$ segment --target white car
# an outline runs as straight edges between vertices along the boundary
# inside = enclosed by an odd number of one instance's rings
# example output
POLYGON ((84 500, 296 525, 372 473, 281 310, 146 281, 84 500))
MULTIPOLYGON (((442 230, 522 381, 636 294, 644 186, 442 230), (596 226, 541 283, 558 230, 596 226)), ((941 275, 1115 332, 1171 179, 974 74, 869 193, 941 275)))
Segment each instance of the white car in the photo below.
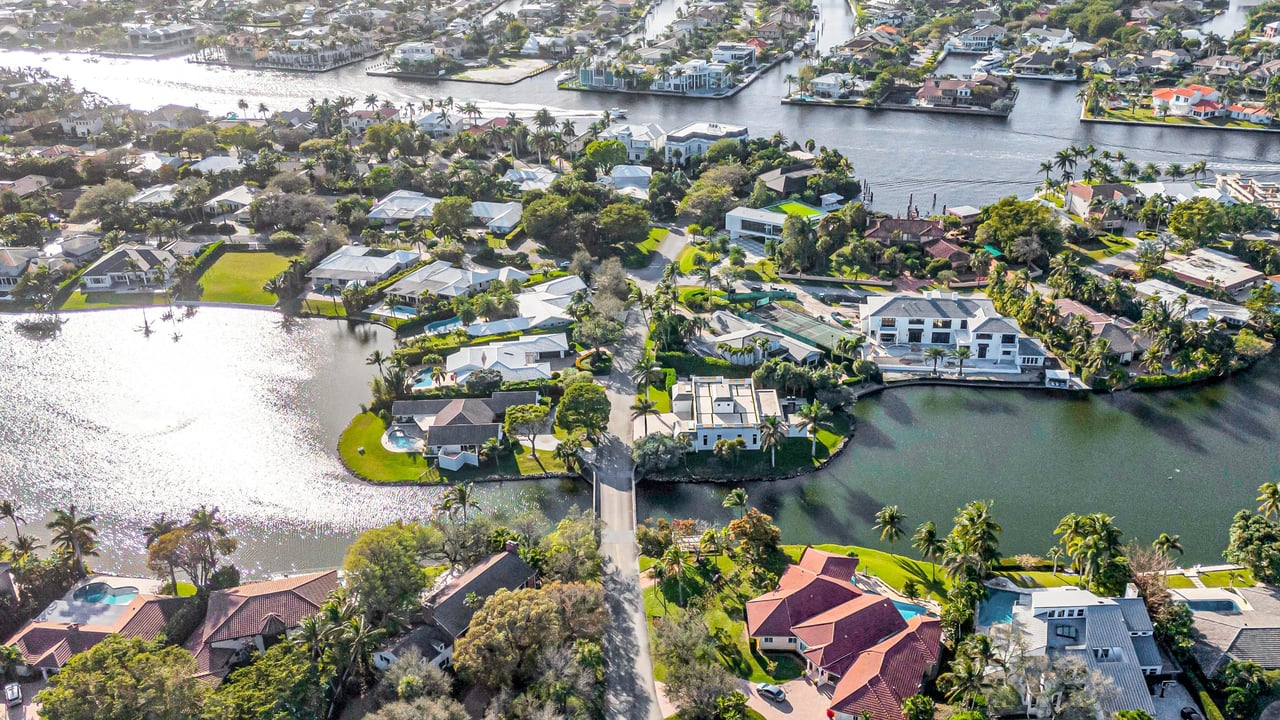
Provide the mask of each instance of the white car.
POLYGON ((23 705, 23 699, 21 687, 18 683, 10 683, 5 686, 4 690, 4 694, 6 705, 10 707, 19 706, 23 705))
POLYGON ((761 696, 778 703, 786 701, 786 693, 782 688, 773 684, 761 683, 756 686, 757 693, 761 696))

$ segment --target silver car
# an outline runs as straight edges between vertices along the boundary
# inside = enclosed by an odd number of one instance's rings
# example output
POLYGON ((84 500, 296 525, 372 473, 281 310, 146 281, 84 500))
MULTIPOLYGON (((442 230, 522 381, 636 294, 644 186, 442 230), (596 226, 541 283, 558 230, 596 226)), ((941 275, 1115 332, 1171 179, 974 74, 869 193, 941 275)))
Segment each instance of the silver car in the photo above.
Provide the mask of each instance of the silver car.
POLYGON ((780 703, 786 700, 786 693, 782 688, 773 684, 761 683, 756 686, 757 693, 761 696, 778 703, 780 703))
POLYGON ((19 706, 23 705, 23 699, 21 686, 17 682, 8 684, 4 688, 4 694, 6 705, 10 707, 19 706))

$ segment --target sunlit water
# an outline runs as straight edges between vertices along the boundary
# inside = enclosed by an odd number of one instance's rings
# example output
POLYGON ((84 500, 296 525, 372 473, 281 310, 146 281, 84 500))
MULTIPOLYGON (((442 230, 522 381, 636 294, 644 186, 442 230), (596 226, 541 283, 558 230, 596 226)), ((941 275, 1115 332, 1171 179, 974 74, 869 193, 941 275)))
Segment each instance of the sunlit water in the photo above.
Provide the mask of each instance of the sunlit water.
MULTIPOLYGON (((435 489, 370 486, 352 479, 335 457, 339 432, 368 397, 368 382, 375 371, 364 363, 370 351, 391 349, 390 330, 330 321, 304 321, 292 330, 281 329, 279 315, 258 311, 202 308, 195 317, 161 326, 149 339, 136 330, 143 320, 140 309, 72 314, 59 338, 47 341, 31 340, 18 332, 13 316, 0 316, 0 497, 14 497, 33 523, 25 531, 37 534, 47 511, 73 503, 97 515, 105 550, 100 566, 137 571, 142 563, 138 529, 159 514, 182 515, 200 503, 219 507, 242 542, 238 562, 255 573, 337 564, 349 539, 359 530, 404 518, 428 516, 435 489)), ((510 509, 549 496, 547 511, 553 515, 569 501, 591 502, 580 484, 571 484, 565 499, 558 483, 482 487, 482 505, 510 509)))

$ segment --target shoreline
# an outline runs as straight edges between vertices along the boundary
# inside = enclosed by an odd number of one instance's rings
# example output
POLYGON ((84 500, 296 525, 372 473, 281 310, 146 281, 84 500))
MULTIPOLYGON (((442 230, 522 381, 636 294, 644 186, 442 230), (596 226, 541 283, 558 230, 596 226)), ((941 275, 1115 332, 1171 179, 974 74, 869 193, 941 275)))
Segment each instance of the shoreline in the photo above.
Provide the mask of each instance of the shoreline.
POLYGON ((205 60, 195 59, 195 54, 188 58, 187 62, 194 64, 242 70, 259 71, 298 72, 313 74, 325 73, 362 62, 385 53, 385 48, 340 63, 321 67, 304 67, 284 66, 269 64, 254 64, 246 65, 234 63, 224 60, 205 60))
POLYGON ((1013 113, 1012 108, 1008 113, 971 108, 908 105, 899 103, 883 103, 872 105, 859 104, 855 101, 829 100, 809 100, 786 97, 780 100, 780 104, 802 106, 840 108, 850 108, 873 111, 878 110, 959 115, 974 117, 986 117, 1006 119, 1013 113))
POLYGON ((1093 123, 1105 125, 1170 128, 1181 129, 1242 132, 1266 134, 1280 134, 1280 126, 1270 128, 1262 127, 1243 127, 1221 126, 1199 123, 1174 123, 1137 120, 1128 120, 1092 117, 1087 114, 1087 107, 1082 107, 1079 119, 1081 123, 1093 123))
POLYGON ((558 64, 553 63, 541 68, 527 73, 518 78, 510 80, 467 78, 457 75, 436 76, 405 72, 386 70, 379 70, 380 67, 390 67, 386 64, 372 66, 365 69, 365 75, 372 77, 382 77, 400 80, 429 81, 442 82, 448 81, 500 86, 511 86, 542 74, 556 68, 558 64))
POLYGON ((574 86, 566 84, 558 84, 557 89, 562 90, 593 93, 631 95, 645 95, 659 97, 701 100, 719 100, 732 98, 752 84, 770 70, 785 61, 784 56, 780 55, 767 65, 757 70, 744 78, 742 82, 720 94, 710 95, 697 95, 665 91, 643 90, 614 89, 574 86))

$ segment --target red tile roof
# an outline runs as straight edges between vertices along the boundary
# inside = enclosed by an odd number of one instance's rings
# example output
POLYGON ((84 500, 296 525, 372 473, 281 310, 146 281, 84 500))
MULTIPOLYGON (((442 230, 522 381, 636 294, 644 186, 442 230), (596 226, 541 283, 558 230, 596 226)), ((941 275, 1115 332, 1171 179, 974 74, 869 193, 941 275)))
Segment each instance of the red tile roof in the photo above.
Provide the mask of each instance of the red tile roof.
POLYGON ((337 571, 326 571, 277 580, 248 584, 211 593, 204 623, 188 641, 185 648, 195 655, 199 676, 213 675, 218 676, 226 670, 222 663, 215 662, 213 643, 254 637, 298 626, 301 619, 316 613, 330 593, 338 588, 337 571))
POLYGON ((859 559, 806 547, 798 564, 789 566, 780 578, 778 589, 749 601, 746 606, 748 635, 754 637, 777 637, 790 635, 792 626, 809 619, 863 594, 851 584, 859 559))
POLYGON ((876 718, 900 718, 903 699, 919 692, 926 674, 934 670, 939 657, 942 629, 939 619, 922 616, 916 616, 906 622, 908 628, 859 655, 847 674, 841 678, 832 697, 831 711, 858 717, 865 712, 876 718))
POLYGON ((886 639, 904 630, 907 626, 896 606, 886 597, 867 594, 849 601, 792 627, 792 633, 807 646, 803 654, 811 662, 833 676, 843 676, 854 662, 858 655, 886 639))
POLYGON ((131 601, 128 607, 111 625, 71 625, 53 622, 29 622, 4 644, 17 647, 27 665, 52 669, 60 669, 72 655, 88 650, 111 634, 119 634, 132 638, 152 640, 165 629, 169 619, 187 600, 179 598, 162 598, 153 596, 139 595, 131 601))
POLYGON ((852 580, 859 564, 859 558, 855 556, 848 556, 821 550, 807 546, 798 563, 800 567, 818 575, 823 575, 842 580, 852 580))

